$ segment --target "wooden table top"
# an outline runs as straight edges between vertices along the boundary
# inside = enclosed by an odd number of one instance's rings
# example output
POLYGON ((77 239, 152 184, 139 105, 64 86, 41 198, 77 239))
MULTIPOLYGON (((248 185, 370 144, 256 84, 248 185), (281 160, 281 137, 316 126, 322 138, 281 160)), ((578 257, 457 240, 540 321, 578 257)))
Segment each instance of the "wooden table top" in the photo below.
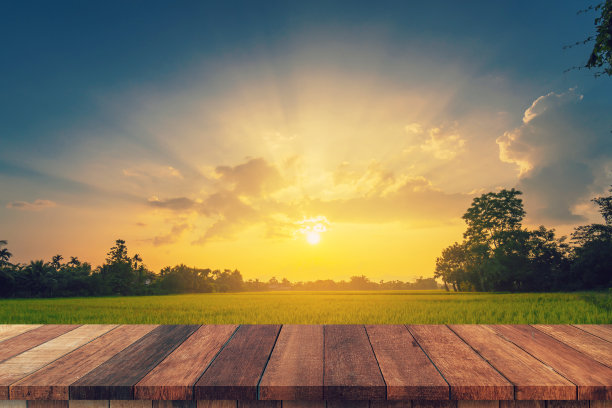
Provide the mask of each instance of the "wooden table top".
POLYGON ((244 325, 0 325, 0 400, 258 400, 606 400, 612 400, 612 325, 244 325))

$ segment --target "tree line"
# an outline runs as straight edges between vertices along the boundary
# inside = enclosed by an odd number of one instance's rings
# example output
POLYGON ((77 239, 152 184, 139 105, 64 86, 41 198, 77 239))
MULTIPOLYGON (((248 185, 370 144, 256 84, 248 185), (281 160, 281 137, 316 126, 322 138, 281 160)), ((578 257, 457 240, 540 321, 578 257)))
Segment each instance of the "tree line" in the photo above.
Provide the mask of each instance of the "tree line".
POLYGON ((147 268, 139 254, 129 256, 127 246, 124 240, 116 240, 115 244, 109 251, 103 264, 95 268, 87 262, 82 262, 76 257, 70 257, 67 261, 60 255, 55 255, 49 263, 42 260, 32 261, 28 264, 14 264, 10 262, 12 255, 7 248, 7 241, 0 241, 0 298, 11 298, 138 295, 255 291, 284 290, 358 290, 437 289, 437 284, 434 278, 418 278, 416 282, 388 281, 372 282, 365 276, 352 276, 349 281, 322 280, 303 282, 291 282, 285 278, 279 280, 274 277, 268 281, 244 280, 240 271, 227 269, 221 270, 191 267, 182 264, 161 269, 160 273, 155 273, 147 268))
POLYGON ((576 227, 569 241, 564 237, 557 238, 554 230, 541 226, 534 230, 523 228, 522 221, 525 214, 520 191, 504 189, 496 193, 490 192, 475 198, 463 216, 466 226, 462 243, 456 242, 443 250, 441 256, 437 258, 434 277, 441 279, 447 290, 462 291, 549 291, 599 289, 612 287, 612 195, 594 198, 593 202, 598 206, 604 222, 576 227))

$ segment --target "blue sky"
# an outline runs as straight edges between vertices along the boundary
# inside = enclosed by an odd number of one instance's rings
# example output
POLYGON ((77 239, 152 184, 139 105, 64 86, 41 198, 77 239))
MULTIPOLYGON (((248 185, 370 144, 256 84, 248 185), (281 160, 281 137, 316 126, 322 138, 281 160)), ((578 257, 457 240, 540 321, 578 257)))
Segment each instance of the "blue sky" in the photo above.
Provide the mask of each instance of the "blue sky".
MULTIPOLYGON (((0 4, 1 63, 0 68, 0 215, 2 240, 7 238, 18 261, 57 254, 82 254, 96 264, 115 238, 125 237, 157 267, 185 260, 195 264, 251 268, 259 250, 237 262, 228 254, 246 246, 277 251, 303 229, 299 220, 324 220, 339 234, 336 252, 371 244, 372 236, 402 237, 424 256, 408 273, 430 275, 436 253, 460 237, 462 214, 473 195, 501 187, 522 188, 531 226, 544 223, 567 234, 575 225, 598 219, 588 200, 611 185, 612 80, 585 70, 563 71, 586 60, 589 47, 561 48, 592 33, 594 14, 575 14, 589 2, 443 2, 271 2, 77 2, 20 2, 0 4), (360 244, 340 243, 353 229, 371 228, 360 244), (419 249, 418 234, 436 236, 419 249)), ((337 256, 319 260, 299 273, 343 276, 357 264, 337 256)), ((252 269, 256 276, 299 269, 304 262, 297 260, 252 269)), ((396 258, 400 255, 380 249, 379 258, 396 258)))

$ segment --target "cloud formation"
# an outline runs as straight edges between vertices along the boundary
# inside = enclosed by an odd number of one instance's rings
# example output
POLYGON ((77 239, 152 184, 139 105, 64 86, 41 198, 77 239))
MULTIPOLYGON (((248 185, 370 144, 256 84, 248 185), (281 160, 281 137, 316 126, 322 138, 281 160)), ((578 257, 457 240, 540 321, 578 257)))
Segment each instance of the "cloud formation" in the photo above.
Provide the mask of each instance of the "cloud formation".
POLYGON ((449 160, 454 158, 464 150, 466 140, 458 132, 456 123, 450 126, 436 126, 425 130, 421 124, 417 123, 412 123, 404 127, 407 134, 415 136, 421 140, 419 147, 422 151, 432 154, 436 159, 443 160, 449 160))
POLYGON ((525 192, 528 215, 534 216, 540 221, 548 221, 564 223, 584 222, 584 217, 574 212, 575 207, 593 195, 603 191, 610 180, 606 170, 611 165, 612 147, 609 131, 612 125, 593 103, 589 103, 573 88, 563 93, 551 92, 536 99, 524 113, 522 124, 518 127, 506 132, 496 140, 499 147, 499 156, 502 161, 516 165, 518 169, 519 187, 525 192))
POLYGON ((50 200, 38 199, 32 202, 22 201, 15 201, 9 202, 6 206, 6 208, 13 209, 28 211, 39 211, 47 208, 56 207, 57 205, 56 203, 50 200))

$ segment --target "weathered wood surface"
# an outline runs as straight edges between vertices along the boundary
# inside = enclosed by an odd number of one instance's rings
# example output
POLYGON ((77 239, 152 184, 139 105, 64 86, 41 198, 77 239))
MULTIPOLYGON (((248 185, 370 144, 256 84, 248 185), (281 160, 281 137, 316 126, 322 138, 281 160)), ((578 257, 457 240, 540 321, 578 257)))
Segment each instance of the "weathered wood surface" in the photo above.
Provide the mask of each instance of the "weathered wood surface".
POLYGON ((134 399, 157 400, 193 400, 193 386, 229 339, 238 327, 234 325, 210 326, 201 327, 141 380, 134 386, 134 399))
POLYGON ((369 400, 386 399, 386 386, 364 326, 356 325, 331 325, 324 327, 325 345, 324 362, 324 398, 328 400, 369 400))
POLYGON ((69 400, 69 386, 73 383, 154 329, 157 325, 123 325, 108 332, 100 337, 59 359, 38 371, 10 386, 10 399, 43 400, 69 400))
POLYGON ((505 338, 546 364, 573 383, 577 385, 577 400, 612 400, 612 369, 592 359, 584 354, 530 326, 522 325, 494 325, 493 328, 505 338))
POLYGON ((38 370, 60 357, 72 351, 96 338, 117 326, 111 325, 85 325, 76 328, 49 341, 41 344, 9 359, 0 364, 0 398, 8 399, 9 393, 9 386, 13 383, 38 370))
POLYGON ((116 400, 133 399, 133 386, 194 332, 200 326, 188 325, 174 325, 172 326, 159 326, 149 333, 111 358, 83 377, 71 384, 69 390, 71 399, 111 399, 116 400))
POLYGON ((607 366, 612 368, 612 343, 572 326, 562 325, 532 325, 537 329, 579 351, 607 366))
POLYGON ((281 326, 277 325, 244 325, 237 330, 232 339, 224 348, 195 385, 195 399, 217 399, 258 400, 257 387, 266 366, 280 330, 281 326))
POLYGON ((265 372, 259 384, 259 398, 263 400, 323 400, 324 360, 324 331, 323 326, 291 325, 284 325, 280 333, 265 372))
POLYGON ((612 342, 612 323, 607 325, 572 325, 578 328, 610 342, 612 342))
POLYGON ((567 400, 576 399, 577 389, 575 385, 514 344, 502 339, 500 335, 488 327, 477 325, 450 325, 449 327, 457 334, 490 364, 515 386, 515 400, 567 400))
POLYGON ((236 408, 240 407, 337 408, 349 407, 392 408, 488 408, 493 405, 505 408, 543 408, 540 401, 549 400, 548 407, 581 408, 585 403, 592 408, 612 408, 611 325, 492 325, 410 326, 352 325, 330 326, 268 325, 224 326, 86 325, 14 326, 0 324, 0 400, 12 399, 1 405, 30 402, 28 408, 103 408, 100 403, 107 401, 106 408, 236 408))
POLYGON ((477 353, 446 326, 440 325, 409 325, 409 330, 445 379, 450 385, 450 398, 458 400, 509 400, 514 399, 513 385, 489 364, 477 353))
POLYGON ((449 386, 409 332, 405 326, 390 325, 386 326, 376 325, 367 325, 366 330, 371 344, 387 387, 387 400, 443 400, 449 398, 449 386))

